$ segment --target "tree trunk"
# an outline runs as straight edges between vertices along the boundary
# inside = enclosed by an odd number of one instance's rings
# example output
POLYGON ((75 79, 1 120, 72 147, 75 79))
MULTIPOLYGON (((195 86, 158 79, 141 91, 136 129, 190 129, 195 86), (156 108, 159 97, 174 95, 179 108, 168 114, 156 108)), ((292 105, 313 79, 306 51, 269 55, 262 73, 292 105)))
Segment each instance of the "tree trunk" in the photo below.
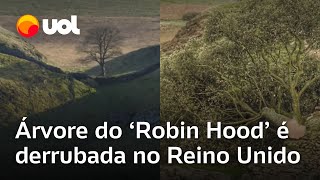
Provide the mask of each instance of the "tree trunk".
POLYGON ((292 103, 294 118, 300 123, 298 124, 302 124, 302 126, 305 122, 302 117, 300 107, 300 95, 299 97, 298 93, 294 93, 292 97, 292 103))
POLYGON ((299 139, 303 137, 305 135, 306 131, 306 127, 302 125, 300 125, 298 121, 287 117, 280 114, 276 113, 274 109, 266 108, 265 107, 262 111, 262 116, 265 118, 269 121, 273 123, 277 126, 279 127, 285 124, 281 124, 286 121, 285 126, 287 126, 289 130, 289 138, 294 139, 299 139))
POLYGON ((100 67, 101 65, 101 75, 104 77, 106 77, 106 71, 105 64, 101 64, 100 67))
POLYGON ((283 115, 277 113, 274 109, 268 108, 263 108, 262 112, 262 116, 265 118, 269 121, 273 123, 278 126, 281 126, 284 121, 286 121, 287 122, 293 120, 291 119, 290 118, 283 115))

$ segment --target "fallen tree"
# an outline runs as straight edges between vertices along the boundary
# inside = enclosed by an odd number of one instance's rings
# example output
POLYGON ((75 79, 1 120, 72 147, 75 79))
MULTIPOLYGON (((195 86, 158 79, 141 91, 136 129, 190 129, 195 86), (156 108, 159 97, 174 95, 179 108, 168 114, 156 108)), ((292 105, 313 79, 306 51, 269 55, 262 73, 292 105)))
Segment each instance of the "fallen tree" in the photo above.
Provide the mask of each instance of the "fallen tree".
POLYGON ((279 140, 271 130, 265 134, 269 135, 262 142, 248 139, 247 141, 234 139, 232 142, 220 140, 207 142, 205 138, 195 142, 183 141, 175 142, 181 147, 191 147, 197 145, 206 146, 211 149, 226 149, 231 150, 238 146, 248 146, 262 148, 269 146, 278 148, 287 147, 301 153, 302 161, 298 166, 283 165, 283 166, 254 165, 249 167, 253 174, 262 174, 266 177, 277 177, 288 174, 289 179, 298 178, 304 178, 314 173, 318 174, 320 163, 316 157, 320 157, 320 107, 320 62, 318 53, 320 46, 320 1, 310 0, 301 1, 297 0, 245 0, 228 6, 214 8, 208 18, 204 36, 200 38, 191 38, 184 48, 162 56, 161 71, 161 92, 161 119, 177 123, 182 120, 190 124, 201 126, 208 121, 219 122, 235 126, 246 125, 250 126, 261 121, 271 121, 274 130, 285 122, 289 130, 290 139, 283 141, 279 140))
POLYGON ((269 0, 259 1, 247 0, 228 7, 214 9, 210 16, 206 26, 206 33, 204 38, 190 40, 185 49, 174 53, 169 56, 162 57, 163 61, 161 70, 162 92, 167 92, 161 96, 162 103, 162 114, 165 119, 177 120, 188 118, 193 122, 206 120, 221 121, 227 124, 235 124, 254 123, 264 118, 279 126, 284 121, 293 121, 289 123, 295 127, 304 126, 309 116, 320 100, 320 62, 317 53, 320 42, 320 13, 312 9, 320 9, 320 1, 302 1, 292 0, 288 1, 278 0, 269 0))

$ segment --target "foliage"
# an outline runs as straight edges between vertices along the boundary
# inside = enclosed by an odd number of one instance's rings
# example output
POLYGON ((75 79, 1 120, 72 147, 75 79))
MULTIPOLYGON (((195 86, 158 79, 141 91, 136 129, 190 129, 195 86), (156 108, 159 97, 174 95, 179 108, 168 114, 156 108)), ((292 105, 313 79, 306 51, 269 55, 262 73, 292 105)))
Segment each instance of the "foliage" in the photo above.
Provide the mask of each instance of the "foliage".
POLYGON ((275 109, 279 113, 298 120, 300 124, 305 124, 305 116, 311 113, 319 98, 320 65, 319 58, 316 53, 320 44, 320 14, 318 10, 320 6, 320 2, 311 0, 302 1, 296 0, 263 0, 259 1, 251 0, 246 0, 233 5, 214 9, 208 20, 204 39, 195 39, 190 41, 185 49, 168 56, 162 57, 163 61, 161 69, 161 91, 166 93, 161 95, 162 115, 168 119, 177 120, 188 117, 192 120, 218 120, 235 124, 253 122, 261 118, 262 108, 267 107, 275 109))

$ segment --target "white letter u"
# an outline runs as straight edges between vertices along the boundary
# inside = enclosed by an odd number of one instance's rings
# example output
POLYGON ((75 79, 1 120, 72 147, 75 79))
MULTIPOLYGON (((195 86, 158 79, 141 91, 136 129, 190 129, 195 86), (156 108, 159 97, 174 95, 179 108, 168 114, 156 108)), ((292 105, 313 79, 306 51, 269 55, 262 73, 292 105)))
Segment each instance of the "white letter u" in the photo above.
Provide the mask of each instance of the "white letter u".
POLYGON ((57 31, 57 27, 58 23, 57 19, 52 19, 52 26, 50 30, 49 25, 49 20, 47 19, 43 19, 43 29, 44 33, 46 33, 48 35, 52 35, 56 33, 57 31))
POLYGON ((247 152, 247 156, 246 158, 248 159, 244 160, 242 157, 243 155, 241 149, 243 148, 239 147, 238 148, 238 162, 242 164, 249 164, 251 161, 251 147, 248 147, 247 152))

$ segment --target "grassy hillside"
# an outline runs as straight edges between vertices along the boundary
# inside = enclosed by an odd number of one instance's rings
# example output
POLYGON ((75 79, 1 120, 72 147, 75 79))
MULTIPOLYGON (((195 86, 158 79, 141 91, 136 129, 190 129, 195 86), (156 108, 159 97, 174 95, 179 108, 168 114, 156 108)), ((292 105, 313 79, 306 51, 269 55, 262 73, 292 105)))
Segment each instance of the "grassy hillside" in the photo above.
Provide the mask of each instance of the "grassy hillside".
MULTIPOLYGON (((5 146, 1 149, 0 158, 3 162, 6 162, 6 168, 11 169, 20 169, 20 174, 27 175, 52 174, 77 174, 77 172, 81 172, 86 175, 91 175, 108 172, 109 175, 113 173, 117 175, 122 174, 128 177, 132 171, 131 162, 131 158, 132 151, 138 149, 147 151, 159 149, 159 141, 141 140, 134 138, 134 132, 128 128, 123 128, 123 135, 120 140, 116 141, 109 138, 104 140, 99 140, 93 136, 94 128, 101 125, 104 120, 110 124, 120 122, 124 125, 130 121, 149 120, 159 122, 160 98, 160 74, 159 69, 152 72, 141 77, 123 82, 116 82, 102 86, 97 86, 95 90, 72 78, 64 73, 56 73, 35 62, 9 55, 8 54, 15 46, 10 46, 4 54, 0 54, 0 140, 5 146), (12 161, 15 156, 15 152, 19 151, 24 145, 31 149, 44 150, 68 150, 76 146, 83 150, 95 150, 100 151, 105 150, 110 146, 117 150, 125 150, 129 156, 126 161, 127 165, 115 169, 111 166, 65 166, 61 170, 60 166, 43 166, 39 169, 38 167, 26 168, 17 167, 17 164, 12 161), (33 125, 49 125, 58 126, 75 125, 79 124, 84 125, 89 129, 89 137, 86 141, 75 138, 71 140, 45 140, 40 137, 35 141, 26 141, 22 140, 12 141, 16 132, 18 124, 23 116, 28 116, 28 126, 33 125)), ((158 64, 160 55, 159 46, 154 46, 124 55, 108 63, 108 69, 111 76, 117 76, 133 72, 139 71, 151 65, 158 64)), ((2 43, 7 47, 9 43, 13 40, 11 36, 3 36, 8 39, 2 43)), ((26 53, 23 48, 19 48, 19 52, 26 53)), ((144 168, 141 170, 149 172, 149 169, 144 168)), ((19 42, 15 45, 23 45, 23 42, 19 42)), ((24 46, 31 47, 27 42, 24 46)), ((15 52, 10 54, 17 55, 15 52)), ((10 170, 4 170, 6 173, 10 170)))
MULTIPOLYGON (((128 81, 114 83, 102 86, 98 86, 96 89, 96 93, 78 100, 70 104, 54 109, 49 112, 41 114, 41 119, 46 119, 54 121, 59 120, 66 120, 87 123, 88 120, 94 124, 101 121, 109 121, 108 117, 112 114, 118 113, 122 115, 147 111, 152 110, 158 110, 160 106, 160 74, 159 69, 136 79, 128 81), (63 114, 59 113, 61 111, 65 112, 63 114)), ((160 46, 151 46, 153 47, 144 48, 124 55, 108 62, 107 67, 109 76, 119 76, 128 74, 139 71, 155 64, 159 63, 160 57, 160 46)), ((93 69, 87 73, 96 75, 100 72, 98 67, 93 69)))
POLYGON ((34 63, 8 55, 0 54, 0 125, 5 125, 11 122, 20 120, 21 117, 36 113, 43 112, 55 107, 60 106, 68 102, 82 97, 93 92, 93 90, 80 82, 70 78, 65 75, 52 72, 45 69, 34 63))
POLYGON ((1 27, 0 28, 0 53, 8 54, 29 60, 40 61, 45 61, 45 57, 39 52, 36 50, 34 46, 29 43, 28 43, 22 39, 12 32, 9 31, 1 27))
POLYGON ((0 15, 20 15, 24 14, 43 15, 67 15, 74 14, 78 15, 99 16, 159 16, 159 1, 151 0, 94 0, 90 1, 86 0, 57 0, 53 1, 33 0, 26 1, 24 0, 11 0, 7 1, 1 2, 0 11, 0 15))
MULTIPOLYGON (((46 119, 64 120, 81 119, 84 121, 93 119, 102 120, 108 113, 119 112, 140 112, 151 108, 155 108, 159 107, 159 70, 156 71, 134 80, 126 82, 99 87, 95 90, 74 79, 62 72, 57 72, 42 62, 45 58, 33 46, 17 36, 13 33, 1 28, 0 35, 0 126, 10 124, 10 122, 19 121, 22 116, 30 116, 40 114, 50 114, 46 119), (56 113, 56 109, 65 113, 56 113)), ((110 76, 119 76, 139 71, 152 65, 159 63, 160 55, 160 46, 151 46, 122 56, 108 62, 107 69, 110 76)), ((91 74, 97 74, 99 68, 93 68, 91 74)))
POLYGON ((198 16, 192 20, 186 23, 186 26, 180 28, 171 40, 166 42, 162 44, 161 48, 161 52, 164 53, 170 53, 173 51, 178 50, 184 47, 185 44, 192 38, 199 38, 203 36, 205 25, 207 21, 208 13, 202 13, 202 14, 198 16))
POLYGON ((169 41, 173 39, 180 29, 185 27, 185 24, 188 22, 184 19, 190 15, 194 16, 198 14, 200 14, 204 12, 211 7, 222 5, 234 2, 237 0, 161 0, 160 12, 161 16, 160 15, 161 21, 161 30, 160 39, 161 43, 164 43, 169 41))
MULTIPOLYGON (((153 120, 159 122, 159 98, 160 94, 159 81, 159 70, 140 78, 129 82, 115 84, 97 88, 97 92, 79 99, 73 102, 28 117, 28 125, 46 125, 60 126, 75 125, 85 125, 88 129, 89 135, 87 140, 79 140, 75 138, 72 140, 53 140, 55 139, 46 140, 39 138, 35 141, 12 141, 17 129, 17 125, 10 128, 2 128, 0 125, 0 141, 7 145, 2 148, 2 155, 7 157, 15 157, 14 153, 20 150, 23 146, 27 146, 31 149, 44 150, 52 149, 53 150, 68 150, 76 146, 82 150, 89 151, 96 150, 100 152, 108 149, 108 147, 112 147, 116 150, 122 150, 126 152, 126 165, 117 166, 122 168, 112 168, 116 166, 87 166, 70 165, 63 168, 55 169, 58 166, 42 166, 41 172, 46 174, 60 172, 70 173, 79 175, 79 171, 92 177, 92 174, 102 173, 114 174, 118 178, 120 173, 127 176, 121 179, 126 179, 128 174, 134 172, 131 170, 136 168, 136 164, 132 167, 132 155, 134 150, 143 150, 147 152, 157 150, 159 147, 160 141, 142 139, 138 140, 135 137, 135 132, 127 127, 127 123, 138 119, 153 120), (115 140, 108 138, 103 140, 99 140, 94 137, 94 130, 97 126, 102 125, 104 121, 108 123, 109 127, 114 122, 118 121, 126 127, 122 127, 123 133, 121 139, 115 140)), ((39 168, 35 166, 31 168, 21 168, 22 174, 33 174, 39 175, 39 168)), ((145 165, 143 168, 137 168, 137 170, 149 171, 145 165)), ((7 159, 1 158, 5 163, 7 159)), ((8 162, 7 167, 11 167, 9 163, 8 162)), ((14 162, 11 158, 10 162, 14 162)), ((18 164, 14 163, 14 167, 18 164)), ((155 171, 158 172, 158 167, 155 171)))
MULTIPOLYGON (((160 55, 160 48, 157 44, 157 46, 153 46, 141 49, 138 50, 124 55, 116 58, 107 62, 106 66, 107 72, 108 77, 115 76, 119 76, 127 74, 136 72, 141 70, 152 65, 159 63, 160 55)), ((92 75, 99 75, 100 71, 100 67, 96 67, 86 72, 89 74, 92 75)))
POLYGON ((160 103, 160 75, 159 70, 129 82, 117 83, 110 85, 97 88, 94 94, 87 96, 67 105, 51 110, 45 113, 40 114, 39 120, 46 120, 54 122, 60 121, 86 124, 87 126, 94 125, 103 121, 110 121, 110 115, 119 113, 121 115, 125 115, 129 113, 133 113, 142 112, 150 110, 155 110, 159 109, 160 103))

